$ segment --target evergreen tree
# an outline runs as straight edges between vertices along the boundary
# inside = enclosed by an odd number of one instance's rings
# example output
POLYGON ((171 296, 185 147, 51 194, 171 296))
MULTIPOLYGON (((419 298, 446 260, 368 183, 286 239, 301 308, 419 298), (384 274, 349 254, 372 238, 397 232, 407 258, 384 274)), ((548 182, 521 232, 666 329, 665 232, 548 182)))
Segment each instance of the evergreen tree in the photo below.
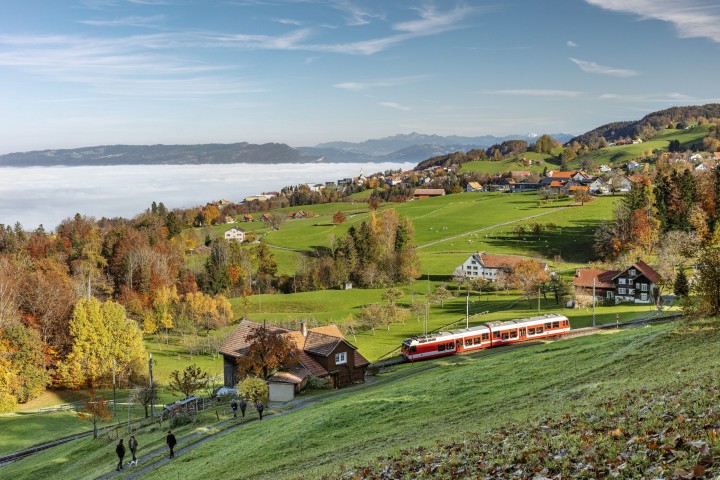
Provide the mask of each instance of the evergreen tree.
POLYGON ((674 284, 674 291, 675 295, 682 297, 687 297, 689 290, 689 285, 687 277, 684 269, 680 269, 676 276, 674 284))

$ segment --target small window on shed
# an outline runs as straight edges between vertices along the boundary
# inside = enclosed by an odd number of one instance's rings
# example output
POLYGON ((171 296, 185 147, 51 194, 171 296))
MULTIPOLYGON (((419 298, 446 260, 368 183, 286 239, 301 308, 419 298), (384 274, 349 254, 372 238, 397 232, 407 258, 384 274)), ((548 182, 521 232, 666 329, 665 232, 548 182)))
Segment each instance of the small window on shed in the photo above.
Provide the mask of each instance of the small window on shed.
POLYGON ((489 334, 487 333, 483 333, 482 336, 482 340, 488 340, 489 338, 489 334))
POLYGON ((555 328, 559 328, 560 324, 559 322, 553 322, 552 327, 555 328))
MULTIPOLYGON (((474 345, 478 345, 481 344, 481 338, 479 337, 477 337, 473 339, 473 341, 474 345)), ((487 335, 485 334, 484 334, 482 335, 487 335)))
POLYGON ((465 346, 472 346, 473 340, 472 342, 472 338, 466 338, 465 341, 465 346))
POLYGON ((440 352, 445 351, 445 344, 438 344, 437 349, 440 352))
POLYGON ((534 335, 535 333, 535 328, 528 328, 528 335, 534 335))
POLYGON ((335 364, 337 365, 342 364, 346 364, 347 362, 347 352, 340 352, 335 355, 335 364))
POLYGON ((493 332, 493 338, 498 339, 500 338, 500 332, 496 331, 497 332, 493 332))

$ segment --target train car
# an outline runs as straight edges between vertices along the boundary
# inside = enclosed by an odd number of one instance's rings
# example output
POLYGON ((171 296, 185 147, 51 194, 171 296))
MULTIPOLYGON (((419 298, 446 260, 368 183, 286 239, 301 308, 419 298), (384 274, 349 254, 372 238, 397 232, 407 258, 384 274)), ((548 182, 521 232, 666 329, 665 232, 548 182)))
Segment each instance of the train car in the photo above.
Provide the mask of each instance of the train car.
POLYGON ((404 340, 402 344, 402 354, 407 360, 414 361, 450 355, 461 352, 472 351, 497 346, 532 340, 558 336, 570 332, 570 323, 567 317, 557 314, 549 314, 530 318, 505 321, 490 322, 484 325, 413 337, 404 340))

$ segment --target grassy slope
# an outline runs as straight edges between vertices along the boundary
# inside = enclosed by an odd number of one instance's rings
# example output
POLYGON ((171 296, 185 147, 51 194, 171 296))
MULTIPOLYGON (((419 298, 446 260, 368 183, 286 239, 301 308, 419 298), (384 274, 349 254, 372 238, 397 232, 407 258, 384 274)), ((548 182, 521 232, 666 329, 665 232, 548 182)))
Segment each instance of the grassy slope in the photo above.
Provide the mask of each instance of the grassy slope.
MULTIPOLYGON (((523 348, 485 351, 478 354, 402 366, 366 389, 338 391, 338 395, 304 410, 256 422, 203 445, 152 473, 153 479, 200 478, 317 478, 324 475, 337 479, 341 467, 361 463, 375 466, 377 455, 399 455, 403 450, 420 446, 430 449, 474 435, 487 442, 496 434, 508 438, 500 443, 511 453, 539 445, 532 439, 518 441, 502 432, 524 430, 515 426, 552 424, 554 443, 577 452, 582 439, 565 435, 562 428, 574 428, 575 422, 562 421, 570 416, 590 422, 599 415, 609 425, 632 429, 625 416, 642 391, 643 402, 669 388, 689 388, 702 395, 703 382, 716 382, 718 362, 715 352, 720 348, 720 331, 716 322, 706 321, 688 325, 683 322, 621 330, 523 348)), ((112 468, 114 455, 109 441, 80 441, 4 468, 3 473, 18 480, 48 474, 50 478, 91 478, 112 468)), ((608 430, 600 430, 595 444, 614 442, 618 448, 625 448, 630 438, 620 434, 616 442, 608 430)), ((681 394, 673 404, 659 405, 674 418, 689 405, 677 404, 686 397, 681 394)), ((141 443, 161 442, 163 431, 142 434, 141 443)), ((695 462, 694 458, 668 456, 669 467, 695 462)), ((436 457, 441 468, 432 478, 447 478, 443 456, 436 457)), ((611 463, 618 452, 611 448, 603 453, 611 463)), ((548 463, 553 461, 553 449, 544 453, 548 463)), ((642 461, 641 457, 624 461, 642 461)), ((696 438, 683 438, 687 443, 696 438)))

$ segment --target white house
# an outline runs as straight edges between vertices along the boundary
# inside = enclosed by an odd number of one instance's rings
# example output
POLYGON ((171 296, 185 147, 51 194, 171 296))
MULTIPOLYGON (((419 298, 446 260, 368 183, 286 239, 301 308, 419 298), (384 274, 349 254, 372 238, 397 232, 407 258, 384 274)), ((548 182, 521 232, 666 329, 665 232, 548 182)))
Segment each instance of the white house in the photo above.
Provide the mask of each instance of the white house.
POLYGON ((601 172, 608 173, 612 171, 612 168, 607 165, 601 165, 599 168, 601 172))
POLYGON ((690 161, 695 162, 701 161, 703 160, 703 156, 697 152, 689 157, 690 161))
POLYGON ((608 193, 609 187, 603 179, 597 178, 588 185, 590 194, 603 194, 608 193))
POLYGON ((242 243, 245 239, 245 230, 238 227, 234 227, 224 232, 224 238, 229 241, 236 241, 242 243))
MULTIPOLYGON (((493 255, 482 252, 478 252, 473 254, 460 266, 456 268, 454 274, 457 276, 466 276, 472 278, 483 278, 489 281, 496 281, 499 274, 510 270, 521 261, 527 259, 519 256, 509 255, 493 255)), ((547 271, 547 264, 538 262, 541 268, 547 271)))
POLYGON ((482 185, 477 182, 468 182, 466 189, 467 192, 479 192, 483 191, 483 189, 482 185))

